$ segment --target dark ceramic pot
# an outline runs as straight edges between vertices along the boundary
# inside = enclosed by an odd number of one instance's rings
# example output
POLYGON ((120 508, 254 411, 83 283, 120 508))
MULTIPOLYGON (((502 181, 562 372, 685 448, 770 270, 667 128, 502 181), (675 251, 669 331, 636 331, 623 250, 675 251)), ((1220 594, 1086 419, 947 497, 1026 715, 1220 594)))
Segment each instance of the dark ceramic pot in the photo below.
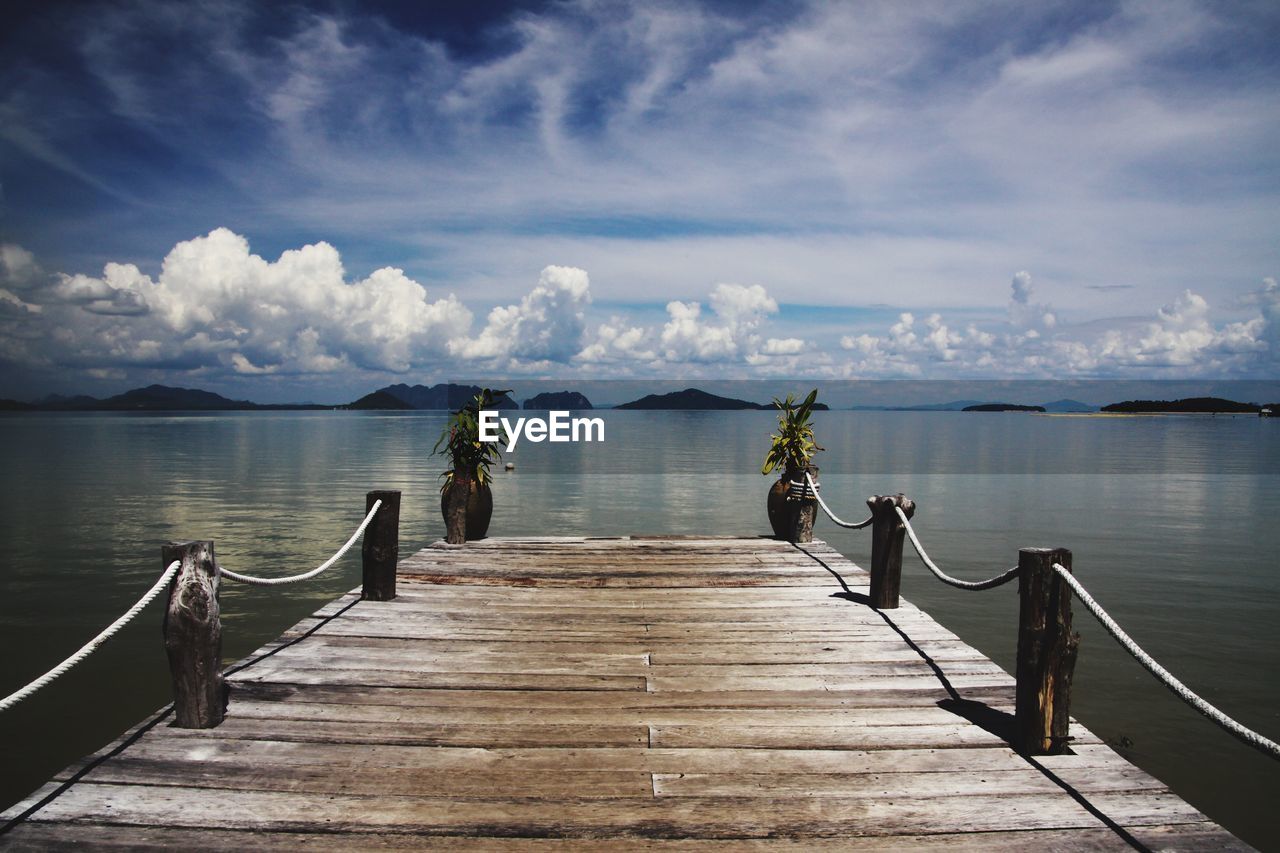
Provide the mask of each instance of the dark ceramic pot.
MULTIPOLYGON (((472 479, 466 507, 466 519, 465 536, 468 541, 483 539, 487 534, 493 511, 493 501, 491 488, 487 485, 480 485, 472 479)), ((446 510, 446 491, 441 496, 441 510, 442 516, 447 526, 448 520, 446 510)))

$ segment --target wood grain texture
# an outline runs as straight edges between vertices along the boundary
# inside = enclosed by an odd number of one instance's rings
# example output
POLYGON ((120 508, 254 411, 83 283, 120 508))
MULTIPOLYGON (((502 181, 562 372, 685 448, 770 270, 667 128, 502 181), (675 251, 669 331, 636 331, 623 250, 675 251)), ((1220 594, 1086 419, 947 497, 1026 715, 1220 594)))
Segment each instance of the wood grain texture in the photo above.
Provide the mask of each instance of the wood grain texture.
POLYGON ((214 730, 148 725, 67 770, 5 817, 35 809, 0 837, 0 847, 59 850, 87 844, 105 849, 578 850, 1078 850, 1247 848, 1073 721, 1070 752, 1029 761, 1013 749, 1014 679, 906 601, 889 613, 867 607, 868 576, 825 544, 718 537, 650 538, 528 537, 431 546, 399 562, 395 600, 361 602, 359 589, 322 608, 233 669, 228 716, 214 730))

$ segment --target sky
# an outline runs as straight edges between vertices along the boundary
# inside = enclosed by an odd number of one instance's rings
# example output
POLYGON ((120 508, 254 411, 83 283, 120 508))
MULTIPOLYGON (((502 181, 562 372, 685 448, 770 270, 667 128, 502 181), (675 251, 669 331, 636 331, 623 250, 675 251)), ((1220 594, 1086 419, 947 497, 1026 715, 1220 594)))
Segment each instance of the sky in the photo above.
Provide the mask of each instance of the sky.
POLYGON ((345 402, 383 385, 494 375, 575 379, 1275 379, 1280 372, 1280 7, 1273 2, 607 2, 187 2, 9 2, 0 41, 0 396, 31 400, 52 392, 105 395, 157 381, 261 401, 345 402))

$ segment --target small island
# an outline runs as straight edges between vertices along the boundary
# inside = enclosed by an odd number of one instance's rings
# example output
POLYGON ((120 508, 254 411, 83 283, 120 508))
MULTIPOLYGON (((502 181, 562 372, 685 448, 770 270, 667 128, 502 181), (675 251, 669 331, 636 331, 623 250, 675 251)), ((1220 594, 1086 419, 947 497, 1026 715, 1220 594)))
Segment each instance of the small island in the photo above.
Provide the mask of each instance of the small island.
POLYGON ((108 398, 101 399, 85 395, 63 396, 54 394, 32 403, 24 403, 17 401, 2 401, 0 409, 7 411, 37 411, 70 412, 105 411, 116 412, 241 411, 278 410, 322 410, 334 407, 310 403, 282 404, 259 404, 244 400, 234 400, 209 391, 152 384, 142 388, 136 388, 108 398))
POLYGON ((1258 414, 1261 407, 1251 403, 1243 403, 1216 397, 1194 397, 1170 401, 1158 400, 1133 400, 1107 405, 1100 410, 1104 413, 1194 413, 1233 414, 1258 414))
POLYGON ((1042 413, 1046 412, 1046 407, 1037 405, 1024 405, 1005 403, 983 403, 964 407, 961 411, 968 412, 1027 412, 1042 413))
POLYGON ((412 410, 413 406, 384 390, 372 392, 349 404, 345 408, 352 410, 382 411, 387 410, 412 410))
POLYGON ((618 405, 615 409, 624 410, 758 410, 763 407, 753 402, 718 396, 695 388, 688 388, 682 391, 663 394, 651 394, 634 401, 618 405))
MULTIPOLYGON (((616 406, 619 410, 697 410, 718 411, 741 410, 775 410, 779 407, 775 403, 759 404, 744 400, 719 396, 694 388, 688 388, 682 391, 659 394, 651 394, 636 400, 616 406)), ((830 409, 826 404, 816 403, 811 407, 815 411, 826 411, 830 409)))
MULTIPOLYGON (((433 386, 415 385, 411 386, 401 383, 381 388, 374 394, 383 393, 406 404, 408 409, 423 410, 438 410, 457 411, 483 390, 479 386, 450 383, 441 383, 433 386)), ((492 409, 511 410, 519 409, 519 405, 507 395, 503 394, 495 398, 492 409)), ((365 400, 374 395, 368 395, 365 400)))
POLYGON ((588 398, 580 392, 564 390, 557 392, 543 392, 523 401, 523 410, 592 410, 594 407, 588 398))

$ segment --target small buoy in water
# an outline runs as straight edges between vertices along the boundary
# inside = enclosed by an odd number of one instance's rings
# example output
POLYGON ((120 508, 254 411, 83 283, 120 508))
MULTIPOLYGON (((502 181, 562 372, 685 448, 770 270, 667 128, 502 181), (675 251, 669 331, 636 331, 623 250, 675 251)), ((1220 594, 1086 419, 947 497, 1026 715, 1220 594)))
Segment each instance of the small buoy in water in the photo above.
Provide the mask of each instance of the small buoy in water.
POLYGON ((515 464, 512 462, 506 462, 503 468, 507 471, 511 471, 515 470, 515 464))

